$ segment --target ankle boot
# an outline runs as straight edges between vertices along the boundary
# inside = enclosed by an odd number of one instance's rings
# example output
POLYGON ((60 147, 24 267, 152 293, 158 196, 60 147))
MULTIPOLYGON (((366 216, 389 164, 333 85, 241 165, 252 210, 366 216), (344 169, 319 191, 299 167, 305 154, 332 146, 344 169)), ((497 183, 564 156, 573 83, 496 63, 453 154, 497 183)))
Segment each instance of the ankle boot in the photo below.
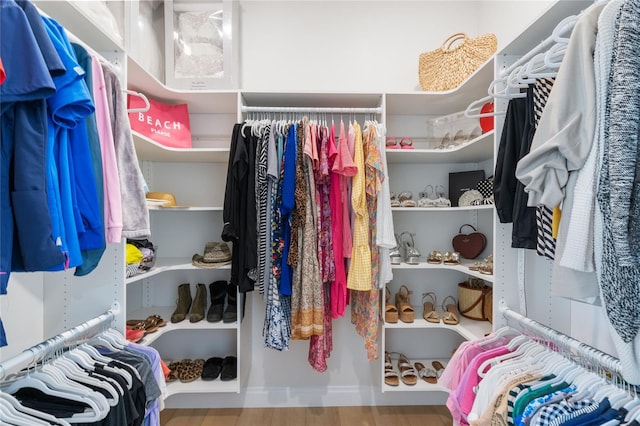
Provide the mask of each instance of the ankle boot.
POLYGON ((199 283, 196 288, 196 295, 195 295, 189 316, 189 321, 192 323, 198 322, 204 319, 204 315, 207 302, 207 296, 206 285, 199 283))
POLYGON ((188 313, 191 306, 192 300, 189 283, 185 283, 178 286, 178 297, 176 310, 174 312, 171 317, 171 323, 177 323, 183 321, 188 313))
POLYGON ((229 284, 226 286, 227 306, 223 314, 223 323, 229 323, 237 321, 237 289, 235 285, 229 284))
POLYGON ((227 289, 227 281, 215 281, 209 285, 211 304, 207 313, 207 321, 215 323, 221 321, 223 317, 223 313, 225 300, 227 289))

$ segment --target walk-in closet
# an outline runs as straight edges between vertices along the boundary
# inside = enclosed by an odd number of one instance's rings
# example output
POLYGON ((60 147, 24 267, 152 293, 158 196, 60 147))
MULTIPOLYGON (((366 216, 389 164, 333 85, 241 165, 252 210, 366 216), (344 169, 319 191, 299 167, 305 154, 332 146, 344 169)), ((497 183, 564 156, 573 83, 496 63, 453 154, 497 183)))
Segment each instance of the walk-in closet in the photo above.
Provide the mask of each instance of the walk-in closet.
POLYGON ((216 415, 236 424, 320 423, 381 425, 417 422, 461 425, 516 424, 637 425, 640 421, 640 338, 640 304, 636 190, 640 67, 637 62, 639 7, 631 0, 402 1, 112 0, 97 1, 1 0, 0 15, 0 424, 216 425, 216 415))

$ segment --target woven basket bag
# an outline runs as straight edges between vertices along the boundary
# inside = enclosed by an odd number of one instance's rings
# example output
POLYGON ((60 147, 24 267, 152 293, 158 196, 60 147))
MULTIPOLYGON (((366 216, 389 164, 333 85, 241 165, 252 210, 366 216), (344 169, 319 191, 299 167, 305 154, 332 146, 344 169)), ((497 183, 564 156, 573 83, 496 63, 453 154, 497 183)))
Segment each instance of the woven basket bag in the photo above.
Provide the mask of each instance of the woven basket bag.
POLYGON ((424 91, 446 91, 454 89, 466 80, 475 70, 492 56, 497 51, 497 37, 493 34, 487 34, 469 39, 465 33, 457 33, 450 36, 438 49, 420 54, 418 74, 421 87, 424 91), (454 46, 456 42, 460 43, 454 46))

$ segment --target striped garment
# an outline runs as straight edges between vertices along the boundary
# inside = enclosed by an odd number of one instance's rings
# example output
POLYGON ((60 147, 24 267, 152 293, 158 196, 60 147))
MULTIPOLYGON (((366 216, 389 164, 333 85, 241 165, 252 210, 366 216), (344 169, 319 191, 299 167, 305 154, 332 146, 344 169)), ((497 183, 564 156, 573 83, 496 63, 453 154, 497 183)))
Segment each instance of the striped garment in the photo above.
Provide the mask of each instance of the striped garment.
POLYGON ((255 189, 256 193, 257 219, 257 269, 256 284, 259 294, 264 294, 265 280, 265 276, 264 271, 267 258, 270 254, 267 249, 269 244, 268 213, 267 209, 268 205, 267 158, 271 128, 270 123, 263 123, 260 132, 260 137, 258 141, 256 156, 256 182, 255 189))

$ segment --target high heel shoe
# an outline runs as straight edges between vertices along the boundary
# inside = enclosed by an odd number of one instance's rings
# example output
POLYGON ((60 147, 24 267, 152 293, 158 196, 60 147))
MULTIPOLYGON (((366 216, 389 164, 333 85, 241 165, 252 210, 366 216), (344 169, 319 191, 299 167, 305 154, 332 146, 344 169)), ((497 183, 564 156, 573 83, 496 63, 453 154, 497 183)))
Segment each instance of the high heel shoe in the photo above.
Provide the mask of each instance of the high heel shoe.
POLYGON ((385 288, 385 323, 398 323, 398 310, 396 305, 390 303, 390 293, 388 288, 385 288))
POLYGON ((406 234, 410 236, 411 242, 407 241, 403 241, 405 248, 405 263, 415 265, 419 264, 419 259, 421 255, 420 251, 415 248, 414 237, 415 234, 407 232, 402 232, 401 237, 406 234))
POLYGON ((389 251, 391 252, 389 252, 391 264, 395 265, 399 265, 401 263, 402 259, 402 254, 400 250, 400 239, 398 235, 399 234, 395 234, 396 246, 389 251))
POLYGON ((405 286, 407 285, 402 285, 397 293, 396 292, 395 301, 396 307, 399 313, 399 317, 402 322, 409 323, 414 323, 414 309, 410 302, 410 295, 413 293, 405 286))

